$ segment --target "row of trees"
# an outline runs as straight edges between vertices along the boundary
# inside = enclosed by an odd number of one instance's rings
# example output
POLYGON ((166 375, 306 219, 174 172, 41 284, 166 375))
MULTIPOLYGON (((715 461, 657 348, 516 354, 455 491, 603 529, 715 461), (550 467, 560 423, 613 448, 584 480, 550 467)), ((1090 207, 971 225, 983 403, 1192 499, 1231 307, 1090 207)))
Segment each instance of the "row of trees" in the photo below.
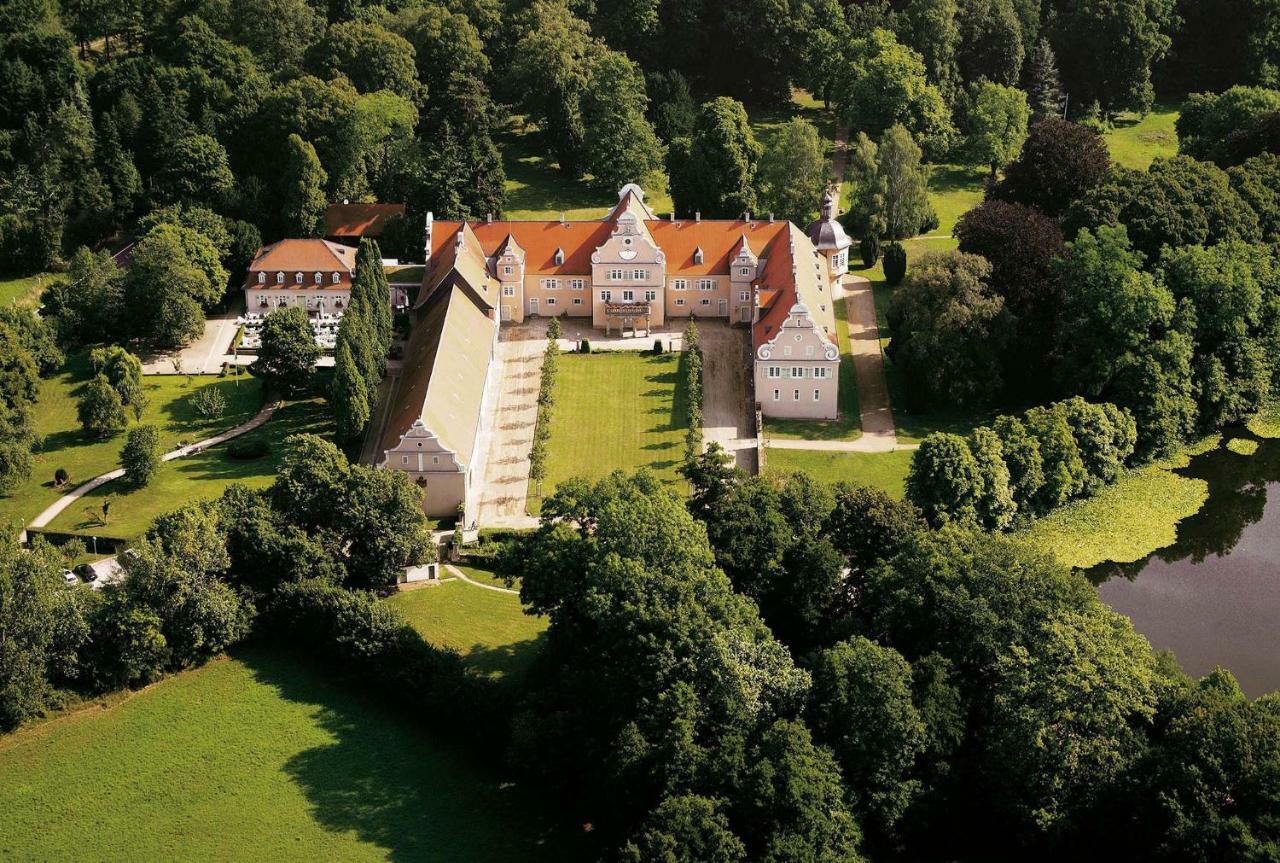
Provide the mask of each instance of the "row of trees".
POLYGON ((42 442, 34 423, 32 409, 38 398, 41 377, 52 373, 61 367, 64 357, 47 322, 28 309, 0 308, 0 494, 7 494, 30 478, 33 466, 33 449, 38 449, 42 442))
MULTIPOLYGON (((0 652, 0 727, 9 728, 77 696, 144 684, 163 674, 201 663, 246 637, 259 610, 267 608, 281 586, 317 582, 341 591, 383 589, 395 582, 404 566, 430 559, 434 549, 416 490, 404 475, 350 464, 338 449, 312 435, 288 438, 276 480, 270 488, 256 492, 235 484, 215 501, 188 505, 159 518, 130 554, 120 558, 127 571, 122 583, 94 591, 61 583, 64 557, 40 539, 26 552, 9 540, 0 546, 0 600, 5 649, 0 652)), ((375 609, 357 597, 367 627, 375 609)), ((341 637, 358 638, 358 624, 352 621, 341 637)))
POLYGON ((685 461, 692 461, 701 453, 703 441, 703 355, 700 345, 700 335, 695 322, 691 316, 684 333, 683 378, 682 384, 687 402, 687 419, 689 427, 686 433, 685 450, 685 461))
POLYGON ((539 497, 542 492, 542 485, 547 475, 548 444, 551 434, 552 411, 556 395, 556 378, 558 371, 560 352, 558 342, 562 334, 559 317, 552 317, 548 324, 547 341, 542 361, 532 446, 529 458, 530 466, 529 475, 539 497))

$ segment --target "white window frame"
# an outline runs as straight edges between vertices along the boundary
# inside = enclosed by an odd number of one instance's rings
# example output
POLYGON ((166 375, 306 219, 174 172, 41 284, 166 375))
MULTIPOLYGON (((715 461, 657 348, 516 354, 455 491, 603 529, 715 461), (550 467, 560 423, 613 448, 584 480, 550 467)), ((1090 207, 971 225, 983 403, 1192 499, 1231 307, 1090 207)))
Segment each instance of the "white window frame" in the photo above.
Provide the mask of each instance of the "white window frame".
POLYGON ((504 269, 504 275, 509 275, 507 276, 513 275, 513 266, 504 266, 503 271, 504 269))
POLYGON ((651 302, 656 301, 657 297, 657 291, 653 290, 645 290, 645 300, 651 302))
POLYGON ((768 366, 766 373, 767 378, 774 379, 781 378, 781 368, 777 366, 768 366))
POLYGON ((750 275, 750 270, 746 267, 742 267, 740 270, 740 276, 746 276, 750 275))
POLYGON ((698 290, 703 291, 713 291, 715 288, 715 281, 711 279, 700 279, 697 283, 698 290))
POLYGON ((607 303, 612 301, 612 291, 608 290, 603 290, 600 292, 601 296, 601 301, 607 303))
POLYGON ((773 401, 780 401, 780 389, 775 388, 773 391, 773 401))
POLYGON ((813 400, 816 402, 821 400, 820 390, 815 388, 813 392, 813 400))
POLYGON ((510 285, 504 285, 502 291, 503 289, 503 296, 508 297, 514 297, 515 293, 514 286, 510 285))
POLYGON ((303 273, 299 271, 295 273, 295 284, 301 285, 304 281, 303 273))
POLYGON ((578 278, 570 280, 570 290, 584 290, 585 286, 585 280, 578 278))
POLYGON ((705 306, 710 306, 711 302, 710 298, 702 298, 700 301, 700 305, 705 306))
POLYGON ((540 280, 540 287, 545 290, 559 290, 559 280, 554 278, 545 278, 540 280))
POLYGON ((545 302, 546 306, 550 307, 556 305, 556 297, 551 297, 545 298, 545 302))
POLYGON ((648 279, 648 271, 644 269, 635 269, 633 272, 633 280, 642 281, 648 279))
POLYGON ((686 304, 685 299, 681 297, 682 298, 676 298, 675 303, 676 306, 683 306, 686 304))
POLYGON ((825 367, 814 367, 814 375, 815 379, 827 379, 829 375, 829 369, 825 367))
POLYGON ((805 347, 805 357, 814 357, 814 346, 810 345, 805 347))
POLYGON ((683 291, 688 289, 688 280, 681 278, 672 280, 672 289, 678 291, 683 291))
POLYGON ((341 280, 341 275, 337 272, 332 273, 331 283, 334 285, 340 284, 341 280))
POLYGON ((266 272, 259 272, 258 274, 257 283, 261 285, 261 284, 265 284, 266 280, 266 272))
POLYGON ((744 290, 739 292, 739 296, 740 302, 745 302, 749 300, 749 292, 744 290))
POLYGON ((323 274, 318 271, 314 273, 314 283, 317 285, 323 285, 323 274))
POLYGON ((634 297, 635 295, 633 290, 622 290, 622 302, 630 302, 634 301, 634 297))
POLYGON ((790 357, 792 354, 792 349, 790 345, 783 345, 783 355, 786 357, 790 357))
POLYGON ((793 392, 793 401, 800 401, 800 390, 796 388, 793 392))
POLYGON ((610 269, 608 272, 608 279, 611 281, 620 281, 625 279, 625 271, 621 269, 610 269))
POLYGON ((582 298, 578 297, 572 299, 572 305, 582 305, 582 298))
POLYGON ((793 379, 803 379, 805 376, 805 367, 796 366, 791 368, 790 373, 791 371, 790 377, 793 379))
POLYGON ((276 273, 276 285, 284 285, 284 273, 281 271, 276 273))

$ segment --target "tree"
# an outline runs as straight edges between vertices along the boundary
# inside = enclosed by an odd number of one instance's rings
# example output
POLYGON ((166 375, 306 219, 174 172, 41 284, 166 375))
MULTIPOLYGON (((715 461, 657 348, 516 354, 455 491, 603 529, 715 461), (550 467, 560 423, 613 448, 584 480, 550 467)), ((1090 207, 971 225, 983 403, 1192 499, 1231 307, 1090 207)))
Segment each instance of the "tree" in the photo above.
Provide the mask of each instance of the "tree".
POLYGON ((0 544, 0 606, 6 611, 0 618, 0 639, 5 647, 0 652, 0 728, 11 729, 23 721, 41 714, 49 706, 54 694, 49 681, 50 654, 53 647, 52 628, 60 563, 50 547, 39 541, 32 554, 23 553, 8 536, 0 544))
POLYGON ((691 95, 688 81, 677 69, 666 72, 656 71, 648 74, 646 78, 649 101, 649 116, 655 131, 661 140, 667 142, 691 135, 696 120, 698 108, 691 95))
POLYGON ((104 374, 120 396, 122 404, 132 409, 135 419, 139 419, 149 400, 143 388, 142 364, 138 357, 121 347, 113 345, 101 348, 94 348, 90 353, 90 361, 96 373, 104 374))
POLYGON ((977 524, 978 519, 977 504, 982 482, 978 465, 969 446, 963 438, 949 433, 935 432, 926 437, 913 457, 906 482, 906 497, 932 525, 954 523, 965 525, 977 524))
POLYGON ((120 455, 122 466, 129 481, 136 487, 146 486, 159 468, 161 461, 160 441, 158 429, 152 425, 141 425, 130 429, 120 455))
POLYGON ((921 515, 910 502, 897 500, 878 489, 841 483, 836 486, 833 508, 821 532, 830 539, 835 548, 845 555, 851 578, 857 580, 877 563, 892 556, 909 535, 924 527, 921 515))
POLYGON ((762 211, 772 213, 798 224, 806 224, 817 217, 820 201, 829 181, 829 166, 822 143, 814 126, 804 119, 795 118, 776 132, 763 151, 759 167, 759 205, 762 211))
POLYGON ((959 8, 957 19, 959 28, 957 59, 962 81, 977 83, 983 78, 996 84, 1013 87, 1018 82, 1024 56, 1024 34, 1012 0, 966 0, 959 8))
POLYGON ((25 442, 0 439, 0 495, 8 495, 31 476, 33 468, 33 460, 29 445, 25 442))
POLYGON ((357 250, 356 273, 352 289, 353 296, 361 301, 369 313, 378 365, 379 378, 385 371, 385 361, 392 337, 392 314, 389 283, 382 262, 381 252, 376 240, 363 237, 357 250))
POLYGON ((928 169, 921 163, 922 153, 904 127, 895 125, 884 132, 877 146, 877 174, 881 184, 884 205, 883 216, 886 238, 893 240, 907 239, 914 236, 931 223, 936 225, 936 216, 928 199, 928 169))
POLYGON ((979 486, 975 501, 978 523, 987 530, 1003 530, 1011 525, 1017 507, 1012 495, 1009 470, 1006 464, 1001 438, 989 429, 980 426, 972 432, 968 440, 976 468, 979 486))
POLYGON ((337 423, 339 437, 344 440, 351 440, 362 434, 370 418, 369 396, 363 378, 356 365, 348 343, 338 344, 335 354, 335 365, 330 399, 337 423))
POLYGON ((1150 78, 1151 67, 1168 51, 1174 15, 1174 0, 1143 0, 1119 7, 1097 0, 1083 2, 1053 4, 1054 14, 1047 18, 1048 36, 1057 54, 1066 88, 1075 103, 1083 106, 1096 102, 1108 119, 1119 110, 1147 111, 1155 98, 1150 78))
POLYGON ((1046 480, 1044 459, 1041 453, 1039 440, 1021 419, 1012 415, 1003 415, 996 418, 991 430, 1000 438, 1004 462, 1009 474, 1009 488, 1019 516, 1033 516, 1038 513, 1039 502, 1046 480))
MULTIPOLYGON (((203 301, 214 302, 222 296, 226 275, 222 270, 223 283, 213 284, 206 269, 202 269, 183 246, 183 229, 170 225, 163 225, 152 230, 134 247, 131 265, 124 280, 124 315, 132 324, 135 333, 159 346, 176 347, 201 334, 204 329, 203 301)), ((215 266, 221 270, 215 251, 209 245, 215 266)))
POLYGON ((898 652, 857 636, 818 653, 811 665, 814 683, 810 699, 810 716, 818 739, 833 748, 844 778, 855 799, 854 809, 870 821, 881 835, 892 835, 896 825, 919 790, 919 781, 912 778, 915 758, 923 748, 925 726, 912 700, 912 675, 910 666, 898 652))
POLYGON ((27 348, 23 346, 18 335, 8 324, 0 322, 0 406, 13 410, 20 410, 36 401, 39 389, 39 374, 35 359, 27 348))
POLYGON ((1110 168, 1110 155, 1100 136, 1090 128, 1051 116, 1031 127, 1018 157, 1006 167, 1003 180, 990 190, 987 197, 1034 206, 1052 216, 1059 216, 1070 203, 1104 181, 1110 168))
POLYGON ((252 370, 271 385, 286 393, 303 393, 309 388, 320 353, 306 310, 297 306, 274 309, 265 319, 261 333, 261 346, 252 370))
POLYGON ((850 208, 838 218, 850 236, 877 242, 886 232, 884 211, 885 207, 885 191, 878 165, 878 151, 876 145, 865 133, 858 132, 847 148, 846 169, 846 181, 849 190, 850 208))
POLYGON ((696 211, 710 218, 739 218, 744 212, 756 210, 756 176, 762 151, 750 128, 745 109, 741 103, 725 96, 703 104, 699 112, 691 138, 672 141, 668 162, 675 211, 686 216, 696 211))
POLYGON ((51 319, 61 341, 72 343, 98 339, 99 333, 113 331, 123 309, 123 276, 106 249, 96 253, 82 246, 73 256, 67 273, 63 278, 53 281, 41 297, 44 316, 51 319))
POLYGON ((320 77, 329 78, 345 75, 358 91, 366 94, 385 89, 415 103, 422 101, 425 94, 419 82, 414 47, 404 38, 371 21, 348 21, 331 25, 321 39, 309 50, 309 65, 320 77))
POLYGON ((948 103, 952 101, 960 86, 960 74, 956 58, 960 37, 960 31, 957 23, 958 7, 956 0, 915 0, 906 8, 906 39, 909 46, 922 56, 929 82, 935 85, 948 103))
POLYGON ((98 374, 86 386, 78 401, 77 408, 78 419, 86 434, 99 438, 112 436, 125 428, 128 421, 124 406, 117 392, 104 375, 98 374))
POLYGON ((987 164, 993 178, 997 170, 1019 153, 1027 135, 1027 125, 1030 112, 1025 93, 1015 88, 983 81, 975 85, 970 92, 965 113, 966 148, 972 161, 977 164, 987 164))
POLYGON ((1262 239, 1266 242, 1280 241, 1280 156, 1273 153, 1262 153, 1228 169, 1229 181, 1233 190, 1257 215, 1262 239))
POLYGON ((320 36, 323 29, 323 17, 313 5, 303 0, 230 0, 228 20, 236 43, 247 46, 255 57, 262 59, 264 66, 285 79, 297 73, 308 49, 320 36))
POLYGON ((1064 97, 1055 54, 1048 40, 1041 38, 1027 59, 1026 77, 1028 98, 1032 122, 1038 122, 1049 117, 1060 117, 1063 111, 1064 97))
POLYGON ((583 168, 592 175, 592 183, 599 188, 615 192, 630 181, 649 188, 661 188, 664 184, 662 173, 664 153, 662 145, 645 115, 648 104, 643 74, 638 66, 621 53, 603 50, 592 57, 588 65, 589 83, 582 96, 581 111, 586 137, 583 168))
POLYGON ((746 859, 746 851, 740 839, 732 832, 722 807, 712 800, 696 795, 666 797, 649 815, 640 830, 629 840, 622 853, 622 859, 628 863, 643 863, 660 860, 670 863, 743 863, 746 859))
POLYGON ((845 68, 835 89, 835 99, 838 109, 855 132, 862 131, 875 138, 894 125, 902 125, 919 141, 930 158, 938 159, 950 149, 953 132, 949 112, 937 88, 928 83, 924 61, 918 53, 900 44, 890 30, 876 29, 864 37, 856 38, 847 45, 844 55, 845 68))
POLYGON ((432 561, 434 548, 428 523, 423 512, 421 492, 404 473, 357 465, 351 468, 343 494, 336 524, 340 547, 345 549, 346 585, 354 589, 383 589, 396 585, 406 566, 432 561))
POLYGON ((181 138, 167 154, 164 166, 152 181, 155 197, 162 203, 181 203, 220 207, 228 200, 234 190, 236 179, 230 168, 227 152, 219 142, 208 135, 197 134, 181 138))
POLYGON ((887 316, 894 335, 887 351, 892 361, 901 368, 922 404, 974 405, 990 402, 1001 390, 1000 356, 1012 328, 1003 299, 993 294, 986 283, 992 269, 984 259, 961 252, 927 254, 914 266, 904 286, 894 293, 887 316))
POLYGON ((1036 447, 1041 459, 1043 481, 1030 500, 1032 511, 1037 514, 1046 513, 1084 492, 1089 480, 1088 472, 1068 419, 1065 408, 1059 403, 1030 409, 1024 415, 1023 420, 1027 429, 1036 440, 1036 447))
POLYGON ((313 146, 296 134, 290 134, 286 142, 285 166, 282 175, 281 222, 285 236, 305 238, 322 236, 323 231, 323 217, 327 202, 324 190, 328 179, 313 146))
POLYGON ((1079 450, 1086 477, 1082 494, 1091 495, 1102 487, 1115 482, 1133 454, 1136 440, 1136 425, 1131 415, 1111 404, 1092 404, 1077 396, 1058 404, 1079 450))
POLYGON ((447 92, 457 78, 477 83, 482 87, 491 74, 490 62, 484 52, 484 41, 477 29, 476 19, 461 11, 434 4, 404 6, 393 20, 391 27, 411 44, 417 68, 417 79, 423 83, 430 98, 426 107, 429 121, 439 120, 441 111, 448 111, 448 105, 430 104, 447 92))

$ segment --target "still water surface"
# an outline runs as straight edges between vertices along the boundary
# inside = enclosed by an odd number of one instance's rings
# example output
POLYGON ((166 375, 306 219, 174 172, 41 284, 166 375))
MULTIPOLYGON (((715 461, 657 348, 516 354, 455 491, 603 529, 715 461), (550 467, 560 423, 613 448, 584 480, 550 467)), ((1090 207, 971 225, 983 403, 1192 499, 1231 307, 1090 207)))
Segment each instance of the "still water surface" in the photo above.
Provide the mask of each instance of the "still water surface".
POLYGON ((1209 500, 1200 512, 1179 524, 1176 543, 1134 564, 1103 564, 1089 571, 1103 599, 1119 612, 1128 615, 1156 649, 1170 649, 1187 672, 1198 677, 1220 665, 1230 670, 1250 697, 1280 689, 1280 441, 1263 441, 1254 456, 1241 456, 1223 448, 1196 458, 1182 474, 1209 482, 1209 500))

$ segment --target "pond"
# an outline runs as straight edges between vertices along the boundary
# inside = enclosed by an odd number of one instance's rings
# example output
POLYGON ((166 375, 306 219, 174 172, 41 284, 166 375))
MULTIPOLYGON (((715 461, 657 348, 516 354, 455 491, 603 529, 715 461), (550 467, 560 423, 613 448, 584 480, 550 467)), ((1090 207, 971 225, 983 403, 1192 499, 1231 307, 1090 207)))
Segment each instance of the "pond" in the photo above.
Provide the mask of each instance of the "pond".
POLYGON ((1230 670, 1250 697, 1280 689, 1280 440, 1262 441, 1255 455, 1243 456, 1222 448, 1198 457, 1181 473, 1207 481, 1210 497, 1199 513, 1179 524, 1176 543, 1132 564, 1103 564, 1087 572, 1108 605, 1131 618, 1134 625, 1158 649, 1171 650, 1187 673, 1198 677, 1220 665, 1230 670))

